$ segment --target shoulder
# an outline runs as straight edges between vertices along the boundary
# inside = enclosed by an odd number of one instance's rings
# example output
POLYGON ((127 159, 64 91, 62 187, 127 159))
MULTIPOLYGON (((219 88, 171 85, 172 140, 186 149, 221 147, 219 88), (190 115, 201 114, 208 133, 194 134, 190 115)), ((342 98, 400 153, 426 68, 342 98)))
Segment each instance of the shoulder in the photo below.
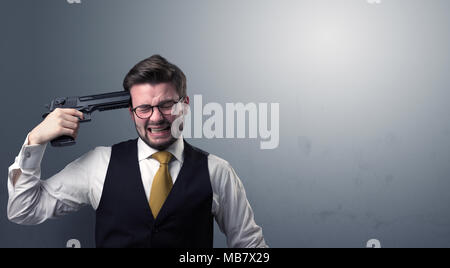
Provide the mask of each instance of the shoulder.
POLYGON ((99 146, 92 149, 81 156, 74 161, 73 164, 80 166, 95 166, 101 163, 108 163, 110 158, 111 152, 112 147, 103 146, 99 146))
POLYGON ((230 163, 224 159, 216 155, 210 153, 209 155, 208 153, 208 166, 218 171, 225 172, 230 172, 232 169, 232 167, 230 163))
POLYGON ((206 155, 208 164, 208 168, 211 180, 213 187, 218 186, 222 187, 228 184, 236 184, 240 185, 241 184, 240 180, 232 166, 228 161, 214 154, 210 153, 189 144, 193 150, 201 153, 206 155))
POLYGON ((208 157, 208 168, 210 173, 211 179, 214 184, 218 184, 223 185, 232 182, 236 183, 240 181, 235 171, 230 163, 226 160, 218 156, 213 154, 209 154, 208 157))
POLYGON ((111 146, 98 146, 96 147, 87 153, 88 155, 100 157, 107 156, 109 156, 111 152, 112 148, 111 146))
POLYGON ((90 152, 91 154, 101 158, 107 157, 109 160, 110 154, 111 156, 112 147, 108 146, 99 146, 97 147, 96 147, 90 152))

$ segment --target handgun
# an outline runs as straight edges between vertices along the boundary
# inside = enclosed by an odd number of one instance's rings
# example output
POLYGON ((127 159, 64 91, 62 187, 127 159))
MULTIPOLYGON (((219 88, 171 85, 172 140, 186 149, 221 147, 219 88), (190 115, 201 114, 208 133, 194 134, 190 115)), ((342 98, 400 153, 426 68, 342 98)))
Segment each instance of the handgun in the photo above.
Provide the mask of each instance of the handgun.
MULTIPOLYGON (((91 121, 91 115, 95 110, 102 111, 125 108, 129 107, 131 98, 129 92, 122 91, 120 92, 116 92, 101 94, 78 97, 58 97, 52 100, 51 103, 44 106, 49 110, 41 117, 45 118, 57 108, 72 108, 84 113, 84 119, 80 119, 80 123, 91 121)), ((70 136, 65 135, 56 138, 51 141, 51 145, 55 147, 60 147, 73 145, 77 142, 70 136)))

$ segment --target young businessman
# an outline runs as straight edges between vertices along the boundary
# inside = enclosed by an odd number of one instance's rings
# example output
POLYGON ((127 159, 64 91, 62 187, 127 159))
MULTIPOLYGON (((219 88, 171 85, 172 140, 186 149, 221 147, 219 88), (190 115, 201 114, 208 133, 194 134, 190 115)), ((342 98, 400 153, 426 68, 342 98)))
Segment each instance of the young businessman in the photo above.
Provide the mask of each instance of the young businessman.
POLYGON ((50 218, 54 218, 78 210, 81 206, 90 204, 96 211, 96 247, 157 247, 208 248, 213 246, 213 217, 225 234, 229 247, 267 247, 260 227, 255 223, 253 212, 246 197, 242 183, 229 163, 222 159, 192 146, 181 137, 173 137, 170 126, 182 115, 171 112, 174 105, 189 105, 189 98, 186 93, 186 78, 181 70, 159 55, 154 55, 133 67, 124 79, 123 88, 131 94, 129 113, 136 127, 139 138, 127 141, 108 147, 98 147, 70 163, 63 170, 46 180, 40 180, 40 166, 47 142, 64 134, 76 138, 82 113, 74 109, 56 109, 28 134, 20 152, 8 171, 8 219, 19 224, 39 224, 50 218))

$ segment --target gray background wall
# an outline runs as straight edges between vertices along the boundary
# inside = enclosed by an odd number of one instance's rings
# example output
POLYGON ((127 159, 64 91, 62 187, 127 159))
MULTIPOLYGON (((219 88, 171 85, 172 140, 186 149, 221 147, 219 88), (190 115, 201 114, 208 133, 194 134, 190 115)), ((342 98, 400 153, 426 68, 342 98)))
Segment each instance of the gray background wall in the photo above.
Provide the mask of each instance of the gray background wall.
MULTIPOLYGON (((158 52, 181 67, 188 76, 188 94, 202 94, 204 102, 280 103, 280 144, 276 150, 259 150, 259 139, 190 139, 193 144, 224 158, 232 164, 243 182, 258 222, 263 228, 266 240, 271 247, 363 247, 370 238, 378 238, 384 247, 450 247, 450 124, 449 120, 450 2, 445 0, 384 0, 379 4, 370 4, 365 0, 298 0, 156 1, 82 0, 81 4, 69 4, 64 0, 7 0, 0 3, 0 46, 1 150, 0 159, 5 181, 0 189, 0 247, 64 247, 69 238, 79 239, 83 247, 93 247, 94 213, 91 208, 33 227, 17 226, 6 219, 7 189, 7 168, 14 160, 27 133, 40 122, 44 104, 57 96, 87 95, 120 90, 123 77, 135 63, 158 52)), ((76 158, 96 146, 113 144, 137 136, 126 110, 94 114, 94 121, 81 127, 78 143, 75 147, 60 149, 48 147, 42 166, 42 178, 48 178, 76 158)), ((224 236, 216 229, 215 247, 226 247, 224 236)))

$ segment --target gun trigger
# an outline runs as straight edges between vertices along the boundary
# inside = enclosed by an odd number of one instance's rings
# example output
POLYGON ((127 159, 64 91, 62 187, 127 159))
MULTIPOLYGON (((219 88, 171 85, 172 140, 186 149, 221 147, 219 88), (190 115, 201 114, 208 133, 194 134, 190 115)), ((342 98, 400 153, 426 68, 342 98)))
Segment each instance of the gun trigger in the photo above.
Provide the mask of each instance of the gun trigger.
POLYGON ((91 114, 89 113, 83 113, 84 117, 82 121, 81 119, 80 122, 90 122, 91 120, 91 114))

